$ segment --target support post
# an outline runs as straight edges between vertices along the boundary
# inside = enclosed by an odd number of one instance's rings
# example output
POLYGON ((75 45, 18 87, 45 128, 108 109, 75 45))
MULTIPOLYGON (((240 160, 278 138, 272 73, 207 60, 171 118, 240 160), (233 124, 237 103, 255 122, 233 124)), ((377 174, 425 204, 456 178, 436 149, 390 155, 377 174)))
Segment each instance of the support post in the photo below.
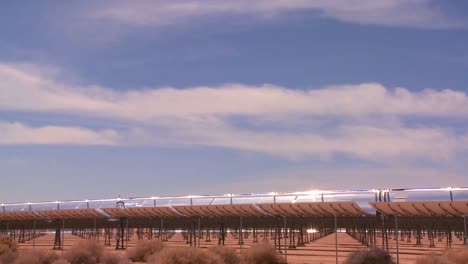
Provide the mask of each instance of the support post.
POLYGON ((243 229, 242 223, 243 225, 242 220, 242 216, 240 216, 240 223, 239 234, 239 238, 240 252, 242 251, 243 243, 243 236, 242 227, 243 229))
POLYGON ((201 247, 201 220, 199 216, 198 221, 198 247, 201 247))
POLYGON ((467 226, 467 215, 462 216, 464 217, 464 246, 467 247, 468 247, 468 241, 467 226))
POLYGON ((338 235, 337 220, 337 216, 335 213, 334 220, 335 237, 335 247, 336 255, 335 253, 336 257, 336 264, 338 264, 338 235))
POLYGON ((62 229, 61 224, 57 219, 55 234, 54 244, 53 249, 56 250, 62 250, 62 229))
POLYGON ((64 234, 65 230, 65 221, 66 220, 62 219, 62 234, 61 245, 62 243, 61 248, 61 253, 63 256, 64 248, 64 236, 65 232, 64 234))
POLYGON ((399 261, 399 241, 398 237, 399 233, 398 226, 398 217, 399 216, 395 215, 395 232, 396 248, 397 264, 401 263, 399 261))
POLYGON ((284 216, 284 239, 285 255, 285 263, 287 263, 287 258, 288 254, 287 249, 287 227, 286 216, 284 216))
POLYGON ((221 222, 220 225, 220 229, 221 237, 218 243, 219 245, 223 245, 224 247, 225 241, 225 231, 224 222, 221 222))
POLYGON ((117 233, 116 241, 116 245, 115 249, 118 250, 124 250, 126 246, 126 242, 125 241, 128 234, 128 231, 126 235, 125 230, 126 232, 126 226, 124 220, 127 220, 124 218, 120 218, 118 222, 117 233))
POLYGON ((93 239, 97 240, 98 241, 99 241, 99 237, 97 235, 96 218, 94 218, 93 221, 93 229, 92 233, 93 239))
POLYGON ((160 225, 159 238, 161 241, 165 241, 163 239, 163 234, 164 224, 162 216, 160 220, 160 225))
POLYGON ((125 249, 129 248, 128 247, 128 242, 130 238, 129 235, 129 221, 127 217, 126 220, 126 236, 125 245, 125 249))
POLYGON ((36 220, 34 220, 33 223, 33 234, 32 243, 33 249, 35 249, 35 245, 36 231, 36 220))

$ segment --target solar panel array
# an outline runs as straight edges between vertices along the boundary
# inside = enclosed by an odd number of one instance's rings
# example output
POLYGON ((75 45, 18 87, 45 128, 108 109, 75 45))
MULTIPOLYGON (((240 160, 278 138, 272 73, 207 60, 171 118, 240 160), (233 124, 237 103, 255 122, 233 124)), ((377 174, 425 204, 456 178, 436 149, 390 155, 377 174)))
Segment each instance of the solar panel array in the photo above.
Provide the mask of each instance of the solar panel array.
POLYGON ((163 218, 210 217, 232 217, 236 216, 255 217, 283 216, 292 217, 368 216, 379 212, 386 215, 411 216, 453 216, 468 215, 468 188, 443 188, 439 189, 403 189, 381 190, 317 191, 289 193, 245 194, 234 195, 210 196, 149 197, 142 198, 90 200, 76 201, 63 201, 36 203, 2 204, 0 210, 0 221, 12 221, 50 219, 94 219, 117 218, 163 218), (384 202, 376 202, 377 198, 381 200, 383 195, 384 202))

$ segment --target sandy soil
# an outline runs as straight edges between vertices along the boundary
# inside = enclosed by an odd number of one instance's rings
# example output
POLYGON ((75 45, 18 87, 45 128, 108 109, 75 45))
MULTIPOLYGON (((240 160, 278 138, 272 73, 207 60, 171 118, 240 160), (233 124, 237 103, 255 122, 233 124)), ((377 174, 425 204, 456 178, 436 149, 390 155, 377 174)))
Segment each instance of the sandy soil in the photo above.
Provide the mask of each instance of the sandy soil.
MULTIPOLYGON (((287 249, 287 257, 288 263, 298 264, 301 263, 335 263, 335 235, 331 234, 293 250, 287 249)), ((410 242, 400 241, 399 252, 401 264, 408 264, 413 263, 419 257, 432 253, 439 254, 446 249, 445 245, 445 241, 439 242, 436 239, 436 247, 430 249, 428 240, 423 240, 423 246, 415 246, 415 239, 410 242)), ((339 262, 342 263, 346 258, 351 253, 364 248, 357 240, 344 233, 338 233, 338 252, 339 262)), ((54 242, 54 235, 50 234, 19 245, 20 250, 51 250, 54 242)), ((244 250, 252 245, 252 236, 244 240, 245 244, 241 248, 232 236, 228 235, 226 242, 227 246, 234 247, 239 251, 244 250)), ((58 251, 59 254, 73 246, 79 241, 84 239, 70 234, 65 234, 64 239, 64 247, 63 251, 58 251)), ((176 234, 167 242, 165 242, 167 246, 174 247, 188 247, 181 234, 176 234)), ((217 245, 217 239, 212 237, 211 242, 207 242, 202 238, 200 247, 205 248, 217 245)), ((389 238, 389 248, 392 255, 396 260, 396 245, 395 240, 389 238)), ((463 248, 462 241, 454 237, 454 242, 451 248, 463 248)), ((134 234, 128 243, 129 248, 133 247, 138 240, 134 234)), ((105 247, 109 250, 115 250, 115 240, 112 241, 113 246, 105 247)), ((104 243, 102 236, 99 240, 103 245, 104 243)), ((382 241, 378 239, 378 244, 382 241)), ((263 239, 259 238, 260 243, 263 239)))

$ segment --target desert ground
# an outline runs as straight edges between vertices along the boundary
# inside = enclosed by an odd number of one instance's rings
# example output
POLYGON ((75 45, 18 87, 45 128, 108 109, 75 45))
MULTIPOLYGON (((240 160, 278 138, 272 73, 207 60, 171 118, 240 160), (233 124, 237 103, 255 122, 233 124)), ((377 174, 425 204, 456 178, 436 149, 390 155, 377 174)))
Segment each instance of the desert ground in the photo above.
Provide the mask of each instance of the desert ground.
MULTIPOLYGON (((335 263, 335 235, 331 234, 311 242, 303 246, 287 250, 287 261, 294 264, 305 263, 335 263)), ((423 246, 416 246, 414 239, 409 242, 405 240, 403 241, 399 240, 399 258, 401 264, 407 264, 414 263, 416 259, 429 254, 441 254, 446 248, 445 240, 440 241, 436 239, 435 247, 429 248, 429 240, 423 239, 423 246)), ((339 263, 343 263, 346 258, 352 253, 359 250, 367 248, 346 233, 338 233, 338 255, 339 263)), ((27 242, 19 244, 19 250, 23 251, 30 250, 52 250, 54 242, 54 235, 50 233, 27 242)), ((252 245, 253 241, 251 237, 244 239, 244 244, 242 247, 238 245, 238 240, 231 235, 228 235, 225 245, 234 248, 240 252, 244 251, 252 245)), ((67 233, 64 236, 64 245, 62 250, 57 250, 57 253, 62 254, 84 238, 67 233)), ((176 233, 164 244, 170 247, 189 247, 181 233, 176 233)), ((219 241, 215 238, 208 242, 204 239, 200 240, 200 248, 216 247, 219 241)), ((394 238, 389 239, 389 251, 396 262, 396 242, 394 238)), ((464 247, 462 240, 455 237, 451 248, 455 249, 464 247)), ((128 241, 128 249, 132 248, 139 240, 134 233, 128 241)), ((110 251, 115 251, 115 241, 112 241, 112 245, 105 248, 110 251)), ((98 241, 104 245, 104 240, 101 236, 98 241)), ((382 241, 378 239, 378 243, 382 241)), ((282 253, 284 255, 284 249, 282 253)))

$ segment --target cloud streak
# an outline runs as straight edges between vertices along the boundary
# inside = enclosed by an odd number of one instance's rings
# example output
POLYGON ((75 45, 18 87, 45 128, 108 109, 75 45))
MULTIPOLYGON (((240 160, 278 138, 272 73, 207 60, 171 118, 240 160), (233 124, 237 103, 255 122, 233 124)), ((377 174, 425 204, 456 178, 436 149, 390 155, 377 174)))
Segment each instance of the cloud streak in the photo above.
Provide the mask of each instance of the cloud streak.
POLYGON ((41 127, 32 127, 16 122, 13 123, 0 121, 0 145, 116 145, 118 141, 118 135, 116 131, 110 130, 95 131, 78 127, 43 126, 41 127))
POLYGON ((337 0, 333 1, 323 0, 292 0, 288 1, 276 0, 258 0, 254 1, 240 0, 228 0, 224 1, 208 0, 175 0, 173 1, 113 1, 112 5, 104 6, 94 12, 93 16, 97 18, 110 19, 134 25, 147 26, 164 26, 184 23, 207 17, 221 17, 227 15, 246 15, 259 19, 267 19, 281 15, 285 15, 293 11, 315 11, 318 15, 350 23, 370 25, 399 26, 432 29, 466 27, 466 22, 455 19, 445 14, 430 0, 382 0, 378 1, 368 0, 337 0))
POLYGON ((468 149, 468 135, 456 135, 448 129, 423 127, 415 128, 409 128, 402 125, 382 126, 367 124, 351 125, 344 122, 329 129, 315 129, 309 130, 299 129, 293 132, 265 131, 256 131, 232 126, 223 120, 210 118, 210 120, 196 120, 190 119, 165 121, 160 124, 170 130, 165 136, 166 144, 182 146, 212 146, 264 153, 296 159, 307 157, 318 157, 326 160, 337 154, 342 154, 366 160, 373 161, 426 158, 432 160, 450 160, 455 154, 468 149))
POLYGON ((283 87, 271 85, 252 86, 239 84, 228 84, 216 87, 189 87, 182 89, 171 88, 173 87, 124 91, 116 91, 109 88, 93 86, 78 86, 68 85, 54 81, 50 76, 42 76, 36 72, 32 73, 11 65, 0 64, 0 109, 24 111, 58 112, 88 114, 139 121, 150 121, 165 117, 182 117, 198 115, 218 115, 222 116, 239 115, 261 116, 304 115, 358 116, 375 115, 422 116, 433 117, 451 117, 464 118, 468 117, 468 95, 461 91, 447 89, 440 91, 428 89, 418 92, 412 92, 404 88, 389 89, 378 83, 367 83, 356 85, 345 85, 325 87, 320 89, 294 90, 283 87))
POLYGON ((100 145, 128 145, 203 146, 218 147, 263 153, 296 159, 307 157, 329 158, 340 153, 366 160, 418 159, 447 160, 468 149, 468 137, 466 132, 455 133, 452 128, 433 125, 429 127, 419 124, 408 126, 400 119, 404 117, 448 118, 463 123, 468 116, 468 97, 464 92, 452 90, 428 90, 413 92, 403 88, 389 89, 377 83, 323 87, 318 89, 295 90, 273 85, 251 86, 239 84, 228 84, 217 87, 160 88, 118 91, 109 88, 93 86, 76 86, 57 82, 49 71, 45 74, 35 68, 0 63, 0 111, 14 111, 55 113, 91 119, 96 118, 123 121, 129 123, 126 128, 97 131, 82 127, 63 127, 55 126, 33 127, 17 123, 0 123, 0 144, 77 144, 100 145), (247 123, 237 125, 236 118, 247 123), (330 118, 336 122, 328 122, 330 118))

